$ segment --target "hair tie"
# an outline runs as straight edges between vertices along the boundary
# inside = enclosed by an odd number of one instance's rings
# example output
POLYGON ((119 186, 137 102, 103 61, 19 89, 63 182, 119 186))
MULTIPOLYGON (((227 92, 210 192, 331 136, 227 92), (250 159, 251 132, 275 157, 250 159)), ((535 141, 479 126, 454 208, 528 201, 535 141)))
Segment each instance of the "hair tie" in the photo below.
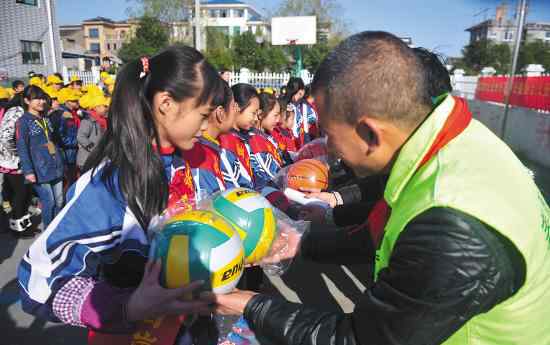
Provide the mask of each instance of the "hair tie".
POLYGON ((141 79, 146 76, 150 72, 149 65, 149 58, 144 56, 140 58, 142 66, 142 71, 139 76, 140 80, 141 79))

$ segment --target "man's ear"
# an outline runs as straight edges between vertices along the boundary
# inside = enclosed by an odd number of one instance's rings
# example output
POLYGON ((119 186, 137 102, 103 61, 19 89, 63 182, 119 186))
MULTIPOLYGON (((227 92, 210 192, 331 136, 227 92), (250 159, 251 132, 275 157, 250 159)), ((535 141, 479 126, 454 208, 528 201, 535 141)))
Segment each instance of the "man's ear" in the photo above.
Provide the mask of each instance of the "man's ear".
POLYGON ((365 143, 368 147, 367 153, 371 153, 375 151, 380 145, 381 137, 382 133, 380 123, 374 119, 369 117, 363 116, 365 117, 360 118, 356 126, 356 131, 358 135, 365 143))

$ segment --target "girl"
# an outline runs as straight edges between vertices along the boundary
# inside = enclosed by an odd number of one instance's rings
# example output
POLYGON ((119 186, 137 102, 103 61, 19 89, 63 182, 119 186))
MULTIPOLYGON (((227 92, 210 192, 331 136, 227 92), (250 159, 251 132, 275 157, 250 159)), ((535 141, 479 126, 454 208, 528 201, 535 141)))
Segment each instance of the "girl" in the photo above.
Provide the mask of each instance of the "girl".
POLYGON ((23 95, 25 113, 16 121, 16 142, 17 152, 20 158, 21 168, 27 183, 32 185, 42 204, 42 221, 45 229, 63 206, 62 180, 64 164, 60 149, 55 141, 51 121, 46 117, 48 97, 44 91, 38 87, 32 85, 25 88, 23 95))
POLYGON ((88 115, 81 120, 77 135, 77 140, 79 148, 77 153, 76 162, 79 169, 81 172, 83 170, 85 162, 92 151, 98 144, 107 127, 107 114, 110 100, 102 95, 95 95, 90 98, 88 106, 89 110, 87 113, 88 115))
MULTIPOLYGON (((206 128, 207 120, 212 110, 211 101, 213 96, 222 90, 221 80, 214 69, 197 50, 188 47, 178 46, 169 48, 149 59, 144 58, 127 63, 119 73, 109 113, 107 131, 85 165, 85 172, 68 191, 68 204, 31 247, 21 262, 18 273, 24 310, 42 318, 88 328, 101 332, 117 332, 129 334, 152 323, 160 328, 151 327, 147 332, 157 332, 168 318, 163 316, 203 312, 211 312, 207 304, 196 300, 182 301, 180 297, 197 289, 203 282, 194 282, 185 287, 166 290, 159 285, 160 262, 147 261, 150 240, 148 230, 152 220, 169 205, 189 206, 195 195, 190 169, 180 157, 179 149, 191 149, 206 128)), ((174 344, 175 335, 172 328, 154 336, 159 340, 156 344, 174 344), (168 336, 172 339, 168 342, 160 340, 168 336)), ((128 340, 117 344, 129 344, 133 337, 128 334, 128 340)), ((181 323, 175 325, 177 333, 181 323)))
POLYGON ((314 139, 313 132, 311 129, 316 128, 317 120, 317 115, 312 105, 307 102, 304 97, 306 94, 306 88, 302 79, 301 78, 291 77, 287 85, 287 99, 293 108, 295 115, 295 120, 292 129, 293 134, 298 142, 298 149, 305 144, 314 139))
POLYGON ((249 151, 246 145, 247 132, 254 126, 259 110, 259 100, 255 89, 249 85, 240 83, 233 86, 231 90, 233 94, 235 111, 235 120, 229 133, 219 135, 220 145, 222 149, 221 158, 222 162, 228 167, 226 171, 230 173, 225 179, 228 188, 234 187, 255 188, 254 177, 250 159, 249 151), (235 163, 237 159, 241 164, 239 169, 235 163), (228 168, 231 166, 235 168, 228 168))
POLYGON ((281 111, 281 120, 278 126, 274 130, 272 134, 275 139, 283 151, 285 151, 292 157, 297 154, 297 144, 292 132, 295 116, 294 111, 294 107, 291 106, 285 98, 279 98, 279 103, 281 111))
POLYGON ((191 150, 187 150, 183 152, 184 157, 189 163, 192 169, 194 181, 197 189, 206 194, 210 195, 216 192, 239 186, 238 178, 233 178, 240 170, 241 163, 237 157, 232 160, 233 164, 227 164, 227 157, 220 145, 219 138, 221 134, 229 133, 234 123, 235 116, 233 96, 230 88, 225 81, 222 94, 215 96, 212 102, 215 108, 210 115, 207 128, 198 142, 191 150))
MULTIPOLYGON (((32 194, 32 186, 26 183, 20 167, 20 161, 16 146, 16 122, 23 116, 24 112, 23 98, 21 94, 15 95, 10 103, 10 107, 5 113, 0 125, 0 171, 4 177, 4 188, 10 191, 9 196, 9 200, 12 209, 9 221, 9 228, 13 234, 19 237, 27 237, 34 236, 35 232, 31 228, 32 224, 31 215, 28 211, 31 202, 32 194)), ((33 95, 27 94, 32 99, 33 95)), ((30 90, 26 90, 28 94, 30 90)))

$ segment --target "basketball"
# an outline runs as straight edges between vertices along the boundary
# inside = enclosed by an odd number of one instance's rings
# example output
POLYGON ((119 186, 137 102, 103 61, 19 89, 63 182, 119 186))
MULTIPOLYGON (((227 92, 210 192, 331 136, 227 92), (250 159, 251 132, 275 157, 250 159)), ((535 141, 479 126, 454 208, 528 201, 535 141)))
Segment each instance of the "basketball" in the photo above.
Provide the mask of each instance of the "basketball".
POLYGON ((328 178, 329 174, 328 167, 323 162, 313 159, 305 159, 292 164, 289 168, 287 174, 287 187, 297 190, 324 190, 328 188, 328 178))
POLYGON ((239 236, 229 223, 221 217, 210 211, 190 211, 177 214, 168 220, 153 242, 153 257, 162 260, 161 285, 167 288, 175 288, 184 286, 194 281, 201 280, 205 281, 205 290, 210 290, 215 293, 229 293, 234 289, 243 274, 244 266, 244 252, 242 242, 239 236))
POLYGON ((255 263, 261 260, 269 252, 276 233, 276 222, 272 207, 268 200, 259 193, 249 189, 243 188, 237 188, 228 191, 224 191, 213 200, 213 206, 214 210, 232 224, 242 238, 244 249, 246 263, 255 263))

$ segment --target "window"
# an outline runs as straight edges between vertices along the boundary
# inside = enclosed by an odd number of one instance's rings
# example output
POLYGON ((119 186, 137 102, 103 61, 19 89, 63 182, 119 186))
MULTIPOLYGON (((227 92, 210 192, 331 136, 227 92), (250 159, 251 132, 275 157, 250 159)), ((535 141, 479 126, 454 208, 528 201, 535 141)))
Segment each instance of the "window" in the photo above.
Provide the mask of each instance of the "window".
POLYGON ((23 64, 43 64, 42 51, 42 42, 25 41, 21 41, 22 47, 22 58, 23 64))
POLYGON ((550 31, 546 31, 545 33, 545 37, 546 39, 550 39, 550 31))
POLYGON ((115 42, 113 45, 113 49, 116 50, 117 49, 117 45, 115 42))
POLYGON ((87 35, 91 38, 99 38, 99 32, 98 28, 90 28, 89 31, 89 35, 87 35))
POLYGON ((244 17, 244 10, 242 9, 235 9, 233 10, 234 16, 235 17, 244 17))
POLYGON ((34 6, 38 6, 38 0, 16 0, 16 3, 28 5, 34 6))
POLYGON ((100 54, 100 44, 98 43, 91 43, 90 46, 90 51, 93 53, 100 54))
POLYGON ((224 9, 223 9, 221 10, 220 11, 220 17, 224 18, 228 17, 228 10, 224 9))
POLYGON ((513 33, 508 31, 505 32, 505 36, 504 40, 506 41, 509 41, 513 39, 513 33))
POLYGON ((120 33, 120 38, 124 39, 123 38, 125 37, 126 33, 123 29, 120 33))
POLYGON ((111 47, 110 43, 107 43, 107 50, 111 50, 111 47))
POLYGON ((234 26, 233 29, 233 35, 237 36, 240 35, 240 27, 238 26, 234 26))

